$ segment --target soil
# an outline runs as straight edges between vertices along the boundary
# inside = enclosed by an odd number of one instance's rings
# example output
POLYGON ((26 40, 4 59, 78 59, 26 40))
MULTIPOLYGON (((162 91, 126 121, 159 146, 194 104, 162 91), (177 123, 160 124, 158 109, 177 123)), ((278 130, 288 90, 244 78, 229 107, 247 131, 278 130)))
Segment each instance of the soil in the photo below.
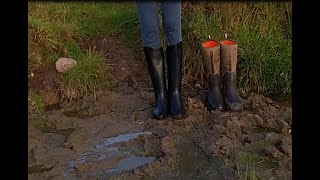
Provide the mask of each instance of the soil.
MULTIPOLYGON (((146 65, 142 54, 137 55, 129 48, 112 38, 102 38, 85 40, 84 48, 96 46, 105 56, 106 64, 111 65, 112 85, 107 89, 103 90, 103 95, 96 97, 88 97, 69 104, 62 104, 58 107, 49 109, 40 114, 33 113, 29 116, 28 139, 28 173, 29 179, 215 179, 219 180, 228 179, 237 179, 245 175, 245 171, 254 167, 254 174, 261 179, 292 179, 292 145, 290 129, 291 125, 291 107, 282 105, 275 101, 261 95, 252 93, 247 95, 242 99, 244 108, 241 112, 215 111, 208 111, 206 107, 206 89, 183 84, 182 97, 188 111, 185 119, 175 120, 169 117, 162 120, 155 120, 150 117, 150 113, 154 105, 154 96, 146 65)), ((53 68, 40 65, 32 80, 29 79, 29 88, 34 89, 38 92, 58 88, 54 82, 49 86, 44 85, 43 81, 56 82, 53 68)))
POLYGON ((60 76, 57 72, 54 65, 44 63, 34 67, 29 66, 28 85, 28 89, 33 91, 32 92, 39 95, 43 99, 45 104, 49 106, 52 105, 59 103, 59 95, 57 90, 59 87, 59 82, 60 76))

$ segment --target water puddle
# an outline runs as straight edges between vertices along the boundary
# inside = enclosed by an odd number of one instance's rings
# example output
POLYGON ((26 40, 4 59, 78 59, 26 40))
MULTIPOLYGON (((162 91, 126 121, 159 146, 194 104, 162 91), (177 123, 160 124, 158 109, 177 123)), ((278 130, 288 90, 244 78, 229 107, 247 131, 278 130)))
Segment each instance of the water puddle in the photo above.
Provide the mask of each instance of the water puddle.
POLYGON ((119 135, 114 137, 106 138, 95 147, 96 148, 98 149, 107 147, 112 144, 120 142, 128 142, 128 141, 137 137, 140 135, 150 135, 153 133, 151 132, 135 132, 126 134, 119 135))
POLYGON ((112 175, 131 170, 143 165, 151 162, 155 160, 155 157, 151 156, 149 157, 132 155, 129 151, 120 150, 120 145, 131 140, 136 138, 141 135, 151 135, 152 132, 145 131, 147 132, 134 132, 106 138, 99 142, 92 148, 87 152, 83 154, 79 157, 69 162, 68 167, 63 174, 64 176, 68 176, 71 172, 75 170, 77 166, 85 163, 92 162, 110 161, 111 162, 116 158, 120 158, 117 163, 114 167, 103 170, 106 175, 112 175))

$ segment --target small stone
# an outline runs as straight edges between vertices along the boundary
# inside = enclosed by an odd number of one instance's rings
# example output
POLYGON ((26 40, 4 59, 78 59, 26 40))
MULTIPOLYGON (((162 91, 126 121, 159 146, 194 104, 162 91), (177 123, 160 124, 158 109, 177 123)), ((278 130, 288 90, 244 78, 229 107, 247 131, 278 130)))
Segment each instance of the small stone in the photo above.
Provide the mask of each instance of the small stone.
POLYGON ((273 100, 269 98, 266 98, 266 102, 269 104, 272 104, 273 102, 273 100))
POLYGON ((240 95, 242 98, 247 99, 249 97, 249 93, 247 93, 244 91, 240 91, 240 95))
POLYGON ((244 139, 244 142, 247 143, 251 144, 252 141, 250 137, 248 136, 247 135, 244 139))
POLYGON ((196 84, 195 87, 196 89, 200 90, 201 89, 201 85, 200 84, 196 84))

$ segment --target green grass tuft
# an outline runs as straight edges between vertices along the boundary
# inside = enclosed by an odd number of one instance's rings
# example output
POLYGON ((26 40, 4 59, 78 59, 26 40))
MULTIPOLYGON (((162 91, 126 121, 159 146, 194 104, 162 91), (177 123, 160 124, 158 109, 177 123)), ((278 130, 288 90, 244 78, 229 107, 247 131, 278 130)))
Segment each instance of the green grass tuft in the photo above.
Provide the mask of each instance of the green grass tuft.
POLYGON ((90 95, 90 93, 95 93, 93 94, 99 93, 102 87, 108 86, 109 78, 108 71, 110 67, 104 62, 103 57, 100 53, 93 50, 90 50, 79 59, 77 65, 71 69, 64 75, 60 89, 65 98, 69 99, 69 100, 81 98, 81 97, 90 95))
POLYGON ((41 97, 41 96, 38 95, 31 91, 29 91, 28 96, 28 106, 29 110, 27 111, 32 112, 34 112, 39 114, 43 112, 44 112, 45 105, 41 97))

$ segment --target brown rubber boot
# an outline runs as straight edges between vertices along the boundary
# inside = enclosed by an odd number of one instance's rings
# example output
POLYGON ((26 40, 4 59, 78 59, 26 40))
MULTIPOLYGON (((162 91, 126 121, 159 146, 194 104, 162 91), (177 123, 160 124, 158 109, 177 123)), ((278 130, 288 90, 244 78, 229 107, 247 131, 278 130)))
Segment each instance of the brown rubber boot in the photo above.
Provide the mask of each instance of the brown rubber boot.
POLYGON ((222 74, 222 84, 223 94, 226 106, 228 110, 235 111, 240 111, 242 108, 241 98, 240 98, 238 90, 236 84, 236 79, 237 57, 237 52, 238 46, 236 41, 228 39, 225 39, 220 41, 221 51, 221 62, 222 68, 221 66, 222 74))
POLYGON ((223 99, 221 91, 221 87, 220 66, 220 45, 218 41, 210 40, 203 43, 202 44, 202 55, 205 62, 208 85, 208 91, 207 98, 210 111, 211 109, 213 110, 217 109, 221 111, 224 110, 224 106, 223 99))

